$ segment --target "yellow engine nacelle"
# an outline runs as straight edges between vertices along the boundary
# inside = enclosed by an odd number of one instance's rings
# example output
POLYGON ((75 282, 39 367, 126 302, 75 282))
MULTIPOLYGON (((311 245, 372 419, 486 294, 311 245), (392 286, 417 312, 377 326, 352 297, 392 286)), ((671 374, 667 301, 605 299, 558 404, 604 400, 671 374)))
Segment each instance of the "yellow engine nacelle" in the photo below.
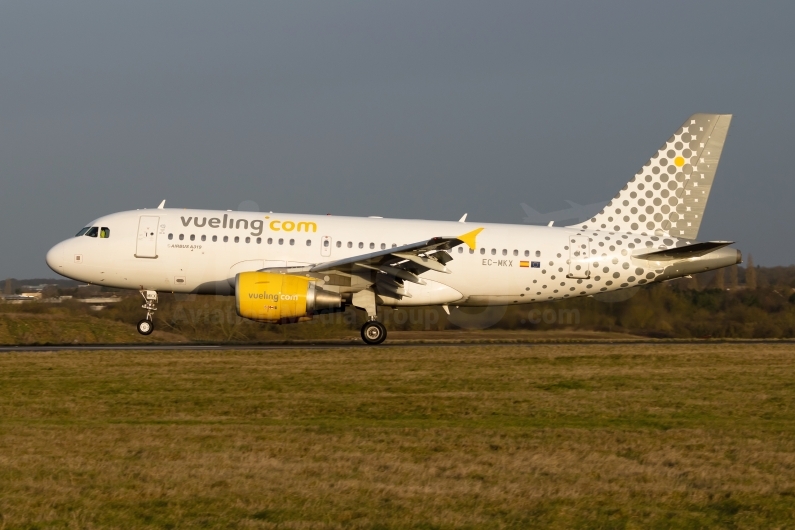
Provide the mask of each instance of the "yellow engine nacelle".
POLYGON ((311 320, 313 314, 338 310, 342 308, 341 294, 324 290, 316 286, 316 279, 307 277, 278 273, 256 272, 244 272, 236 275, 235 286, 236 309, 239 316, 260 322, 275 323, 295 322, 311 320))

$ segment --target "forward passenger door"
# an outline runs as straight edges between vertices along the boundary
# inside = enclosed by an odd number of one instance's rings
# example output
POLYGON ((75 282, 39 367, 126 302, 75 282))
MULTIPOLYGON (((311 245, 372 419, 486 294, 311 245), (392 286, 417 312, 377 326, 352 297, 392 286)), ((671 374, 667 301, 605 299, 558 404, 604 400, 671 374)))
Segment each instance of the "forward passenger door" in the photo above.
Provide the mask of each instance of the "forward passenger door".
POLYGON ((136 248, 135 257, 140 258, 158 258, 156 246, 157 238, 157 231, 159 216, 140 216, 139 223, 136 248))

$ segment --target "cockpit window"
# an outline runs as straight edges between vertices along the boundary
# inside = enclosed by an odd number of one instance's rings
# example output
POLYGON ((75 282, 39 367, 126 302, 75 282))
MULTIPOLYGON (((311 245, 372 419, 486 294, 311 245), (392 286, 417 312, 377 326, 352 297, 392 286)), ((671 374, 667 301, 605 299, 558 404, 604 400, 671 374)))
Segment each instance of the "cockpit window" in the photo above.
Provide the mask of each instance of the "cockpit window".
POLYGON ((91 227, 85 235, 86 236, 91 237, 95 237, 95 239, 98 235, 99 229, 98 227, 91 227))
POLYGON ((77 233, 75 237, 79 237, 84 235, 91 227, 86 227, 84 228, 83 228, 77 233))
POLYGON ((110 232, 109 228, 105 227, 101 227, 99 233, 99 237, 102 238, 109 238, 110 236, 110 232))

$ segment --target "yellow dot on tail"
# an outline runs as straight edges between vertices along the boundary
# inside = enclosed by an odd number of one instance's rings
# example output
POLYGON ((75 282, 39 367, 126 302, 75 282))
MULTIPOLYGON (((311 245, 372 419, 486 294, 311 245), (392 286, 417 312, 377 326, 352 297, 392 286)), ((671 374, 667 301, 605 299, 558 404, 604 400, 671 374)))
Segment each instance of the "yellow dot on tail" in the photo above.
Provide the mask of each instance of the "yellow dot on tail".
POLYGON ((679 156, 674 159, 674 162, 677 167, 681 167, 685 164, 685 160, 683 157, 679 156))

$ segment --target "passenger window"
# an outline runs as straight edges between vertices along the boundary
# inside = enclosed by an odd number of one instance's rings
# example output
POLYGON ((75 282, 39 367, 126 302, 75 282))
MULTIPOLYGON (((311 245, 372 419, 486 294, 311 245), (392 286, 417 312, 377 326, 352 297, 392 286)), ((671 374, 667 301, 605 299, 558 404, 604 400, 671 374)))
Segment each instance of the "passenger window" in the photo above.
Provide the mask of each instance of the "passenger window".
POLYGON ((290 244, 291 246, 295 244, 295 240, 294 239, 290 239, 290 244))
POLYGON ((180 234, 178 238, 180 239, 178 240, 184 240, 184 234, 180 234))
POLYGON ((169 233, 168 236, 168 240, 173 240, 173 233, 169 233))
POLYGON ((486 252, 486 249, 485 248, 481 248, 480 251, 480 252, 483 256, 486 252))
POLYGON ((259 236, 256 241, 257 244, 261 244, 262 240, 261 236, 260 238, 259 236))
POLYGON ((278 241, 279 246, 280 245, 283 245, 284 241, 283 237, 282 239, 281 237, 278 241))
POLYGON ((234 238, 234 242, 237 243, 239 243, 239 236, 235 236, 234 238))
POLYGON ((206 241, 206 235, 202 235, 201 237, 201 241, 206 241))
POLYGON ((88 230, 90 230, 91 227, 86 227, 84 228, 83 228, 77 233, 75 237, 79 237, 85 235, 88 230))
POLYGON ((246 243, 250 243, 251 239, 250 237, 246 237, 245 241, 246 243))
POLYGON ((95 239, 98 235, 98 228, 96 227, 91 227, 85 235, 89 237, 95 237, 95 239))
POLYGON ((491 253, 492 255, 496 255, 496 249, 492 248, 494 249, 491 249, 491 253))
POLYGON ((541 257, 541 252, 537 250, 535 253, 536 257, 541 257))
POLYGON ((380 247, 382 250, 385 249, 386 249, 386 244, 382 243, 380 247))
POLYGON ((336 244, 337 248, 341 248, 342 244, 341 241, 337 241, 336 244))
POLYGON ((215 235, 213 235, 212 240, 213 242, 217 242, 217 236, 215 235))
POLYGON ((514 256, 518 256, 519 255, 519 251, 518 250, 514 250, 513 253, 514 256))
POLYGON ((459 246, 458 248, 458 252, 461 253, 463 253, 463 247, 459 246))
POLYGON ((527 249, 524 253, 525 258, 526 257, 529 257, 530 253, 527 249))
POLYGON ((474 254, 475 253, 475 249, 472 249, 472 247, 469 251, 470 254, 474 254))
POLYGON ((369 246, 370 249, 374 249, 375 248, 375 244, 371 242, 369 246))
POLYGON ((99 236, 101 238, 109 238, 110 236, 110 232, 109 228, 105 227, 101 227, 100 229, 99 236))
MULTIPOLYGON (((311 240, 308 239, 306 242, 306 244, 308 247, 311 246, 311 240)), ((328 246, 328 241, 325 241, 325 246, 328 246)))
MULTIPOLYGON (((330 242, 328 240, 324 240, 323 245, 323 246, 327 248, 328 247, 330 246, 330 242)), ((309 241, 308 242, 309 244, 309 241)))
POLYGON ((507 249, 503 249, 502 254, 503 256, 507 256, 507 249))
POLYGON ((349 248, 352 248, 352 242, 349 241, 347 244, 348 249, 349 248))
POLYGON ((359 247, 361 249, 365 248, 364 247, 364 246, 363 242, 359 242, 358 248, 359 247))
POLYGON ((228 236, 224 236, 223 238, 223 242, 226 242, 224 243, 228 242, 229 239, 228 236))
POLYGON ((190 240, 193 241, 195 241, 195 235, 191 234, 190 236, 190 240))
POLYGON ((267 240, 267 244, 271 245, 273 243, 273 239, 272 238, 268 238, 267 240))

